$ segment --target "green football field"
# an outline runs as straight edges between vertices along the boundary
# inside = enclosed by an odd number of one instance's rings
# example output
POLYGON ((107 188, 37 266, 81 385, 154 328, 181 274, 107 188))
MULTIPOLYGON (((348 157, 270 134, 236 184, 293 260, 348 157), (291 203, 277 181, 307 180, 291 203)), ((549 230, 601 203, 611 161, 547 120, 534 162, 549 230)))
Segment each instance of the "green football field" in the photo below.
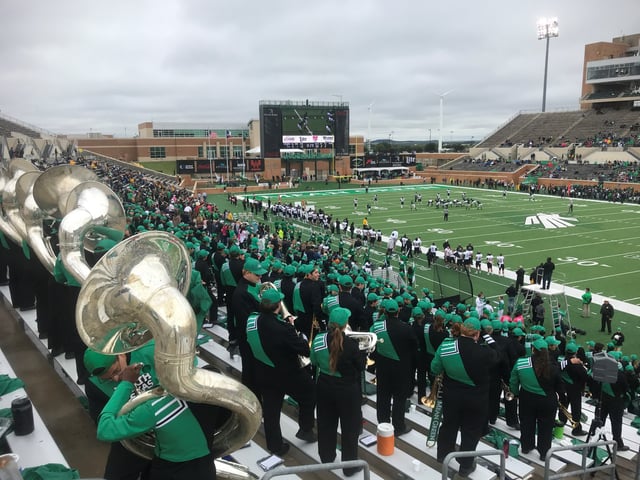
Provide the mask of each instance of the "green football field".
MULTIPOLYGON (((614 330, 620 326, 627 337, 624 352, 640 352, 640 327, 637 316, 640 311, 640 290, 637 283, 640 278, 640 205, 573 199, 573 212, 569 213, 569 199, 535 194, 532 200, 528 194, 495 190, 433 185, 377 187, 373 183, 367 194, 364 188, 348 188, 311 192, 266 192, 255 197, 295 203, 303 201, 340 219, 346 218, 360 228, 365 217, 373 229, 380 229, 385 237, 393 230, 412 239, 421 237, 423 248, 434 242, 441 253, 443 241, 448 240, 452 246, 473 244, 475 252, 505 256, 506 269, 513 271, 521 265, 529 272, 549 256, 556 265, 551 284, 565 293, 571 322, 588 333, 579 339, 608 342, 609 336, 599 332, 600 322, 599 310, 601 301, 606 298, 618 307, 613 323, 614 330), (595 296, 590 319, 581 318, 579 297, 587 286, 595 296), (428 205, 430 199, 435 201, 438 193, 443 200, 458 201, 462 206, 450 205, 448 222, 443 220, 443 209, 428 205), (468 208, 462 205, 463 195, 479 203, 468 208), (415 194, 422 194, 422 201, 413 210, 411 204, 415 194), (354 198, 358 198, 358 206, 354 210, 354 198), (406 198, 402 209, 400 198, 406 198), (378 194, 377 206, 373 199, 378 194)), ((471 274, 474 294, 482 291, 494 301, 513 280, 509 278, 487 273, 483 263, 483 272, 471 274)), ((415 258, 417 286, 431 286, 431 269, 427 268, 426 256, 415 258)), ((370 252, 373 263, 382 263, 385 246, 385 242, 370 252)), ((397 258, 393 264, 397 268, 397 258)))

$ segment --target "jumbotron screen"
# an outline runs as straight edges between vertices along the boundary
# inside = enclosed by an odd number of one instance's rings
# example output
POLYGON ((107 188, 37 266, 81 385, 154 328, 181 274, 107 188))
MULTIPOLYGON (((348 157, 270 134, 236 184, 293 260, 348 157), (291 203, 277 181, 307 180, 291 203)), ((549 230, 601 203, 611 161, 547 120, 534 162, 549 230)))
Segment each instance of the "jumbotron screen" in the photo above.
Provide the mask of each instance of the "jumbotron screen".
POLYGON ((335 105, 327 104, 320 105, 303 102, 284 102, 280 104, 260 104, 261 133, 261 146, 263 157, 268 158, 281 157, 280 149, 334 149, 337 156, 348 155, 349 131, 349 109, 342 104, 335 105))

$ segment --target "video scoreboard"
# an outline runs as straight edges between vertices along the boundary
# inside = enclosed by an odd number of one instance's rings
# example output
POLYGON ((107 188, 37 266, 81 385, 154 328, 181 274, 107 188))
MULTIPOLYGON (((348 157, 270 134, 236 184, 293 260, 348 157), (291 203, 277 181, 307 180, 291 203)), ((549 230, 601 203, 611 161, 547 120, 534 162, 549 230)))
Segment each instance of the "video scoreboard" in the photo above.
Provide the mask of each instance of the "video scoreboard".
POLYGON ((260 106, 261 144, 262 153, 264 158, 281 158, 281 149, 330 149, 335 151, 335 155, 339 156, 348 155, 349 147, 349 109, 343 102, 339 104, 283 101, 284 102, 261 102, 260 106))

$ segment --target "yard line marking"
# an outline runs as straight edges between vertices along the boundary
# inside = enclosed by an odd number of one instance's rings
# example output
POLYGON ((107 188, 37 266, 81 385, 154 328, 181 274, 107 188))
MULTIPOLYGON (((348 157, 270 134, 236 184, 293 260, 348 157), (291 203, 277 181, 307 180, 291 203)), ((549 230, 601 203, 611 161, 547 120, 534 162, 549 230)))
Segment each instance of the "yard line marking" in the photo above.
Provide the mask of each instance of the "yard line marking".
MULTIPOLYGON (((580 283, 585 283, 614 277, 618 277, 632 274, 635 275, 640 274, 640 270, 633 270, 635 271, 625 272, 603 276, 590 278, 586 279, 582 279, 578 281, 566 282, 565 285, 572 285, 580 283)), ((615 296, 610 296, 613 298, 615 296)))

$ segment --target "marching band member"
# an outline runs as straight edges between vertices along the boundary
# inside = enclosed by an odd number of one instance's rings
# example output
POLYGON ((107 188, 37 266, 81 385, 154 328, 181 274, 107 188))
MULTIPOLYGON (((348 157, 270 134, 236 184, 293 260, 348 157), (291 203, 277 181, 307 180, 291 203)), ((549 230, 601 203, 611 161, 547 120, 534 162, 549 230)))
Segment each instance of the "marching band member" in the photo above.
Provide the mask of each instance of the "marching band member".
MULTIPOLYGON (((481 438, 488 414, 489 373, 498 360, 494 342, 488 347, 477 344, 481 327, 478 319, 470 317, 459 328, 459 337, 446 340, 440 345, 431 364, 431 370, 434 375, 443 374, 443 420, 437 440, 437 461, 442 462, 447 455, 455 450, 456 438, 459 430, 461 435, 460 451, 473 451, 481 438)), ((458 475, 465 478, 476 469, 472 457, 458 459, 460 467, 458 475)))
POLYGON ((408 389, 411 382, 411 370, 412 360, 417 351, 418 342, 410 325, 398 319, 399 304, 391 298, 383 302, 382 306, 385 310, 384 318, 374 323, 370 330, 383 340, 377 347, 375 354, 377 382, 377 422, 382 423, 391 421, 394 427, 395 435, 398 436, 406 433, 411 430, 405 425, 405 405, 408 389), (393 407, 390 405, 393 398, 393 407))
MULTIPOLYGON (((311 351, 311 362, 317 369, 316 387, 317 392, 318 448, 320 458, 323 463, 334 462, 336 454, 338 420, 341 428, 341 443, 342 461, 354 460, 358 458, 358 438, 362 425, 360 381, 365 365, 366 357, 359 349, 357 341, 345 335, 344 331, 352 311, 338 306, 330 312, 329 318, 328 331, 319 333, 314 339, 311 351)), ((362 469, 344 469, 345 476, 351 476, 362 469)))
POLYGON ((299 404, 299 430, 295 436, 310 443, 318 440, 313 430, 315 402, 315 388, 308 369, 300 368, 298 356, 309 357, 309 346, 306 340, 297 333, 290 319, 282 319, 280 315, 282 309, 281 302, 285 295, 274 289, 266 289, 262 294, 259 306, 259 315, 256 311, 250 315, 246 324, 246 338, 254 359, 255 380, 262 394, 262 399, 265 435, 268 450, 279 456, 286 454, 289 449, 289 444, 283 441, 280 424, 282 403, 286 393, 299 404))
POLYGON ((525 455, 536 447, 540 455, 540 460, 545 460, 546 454, 551 446, 552 436, 557 410, 558 400, 565 402, 565 392, 558 366, 550 361, 546 342, 543 338, 532 342, 532 356, 518 359, 511 373, 510 384, 511 391, 520 398, 519 413, 521 429, 521 435, 520 439, 522 451, 525 455), (537 446, 536 443, 536 430, 537 432, 537 446))
POLYGON ((262 398, 258 387, 255 369, 253 366, 254 362, 254 358, 247 340, 247 322, 250 314, 258 310, 260 299, 260 286, 259 288, 260 276, 267 272, 256 259, 249 257, 244 262, 242 269, 242 275, 231 296, 231 302, 233 306, 236 332, 240 355, 242 360, 242 383, 246 386, 251 389, 258 399, 262 398))
MULTIPOLYGON (((560 363, 562 372, 561 376, 565 385, 567 402, 564 406, 566 407, 571 406, 571 416, 574 421, 578 423, 572 431, 572 435, 577 436, 583 436, 589 433, 583 430, 580 424, 582 412, 582 397, 588 378, 587 371, 582 362, 576 356, 578 349, 576 342, 571 342, 566 345, 564 358, 560 363)), ((564 424, 567 419, 562 410, 559 414, 559 420, 564 424)))

